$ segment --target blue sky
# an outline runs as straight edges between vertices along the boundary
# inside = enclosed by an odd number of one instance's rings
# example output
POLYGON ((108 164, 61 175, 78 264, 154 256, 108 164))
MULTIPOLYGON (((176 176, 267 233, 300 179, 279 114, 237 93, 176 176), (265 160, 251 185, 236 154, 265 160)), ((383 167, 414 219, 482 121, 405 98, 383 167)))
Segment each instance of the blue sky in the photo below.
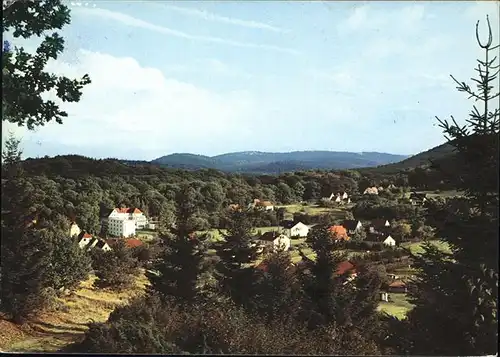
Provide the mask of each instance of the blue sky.
MULTIPOLYGON (((473 103, 456 90, 449 73, 464 81, 474 75, 475 59, 482 55, 475 42, 475 22, 482 19, 481 28, 485 29, 485 15, 489 14, 498 43, 498 3, 490 2, 231 2, 188 1, 163 2, 96 1, 92 2, 67 2, 72 11, 72 23, 61 31, 66 40, 66 50, 58 60, 49 64, 50 71, 76 77, 88 73, 93 82, 84 89, 82 100, 76 104, 63 105, 69 114, 63 125, 51 123, 32 132, 9 125, 3 125, 2 136, 10 129, 23 139, 25 157, 74 153, 94 157, 113 157, 148 160, 174 152, 187 152, 209 155, 245 150, 274 151, 310 150, 361 151, 376 151, 400 154, 415 154, 440 144, 445 141, 434 117, 448 117, 451 113, 463 123, 473 103)), ((37 40, 17 41, 13 43, 32 51, 36 48, 37 40)))

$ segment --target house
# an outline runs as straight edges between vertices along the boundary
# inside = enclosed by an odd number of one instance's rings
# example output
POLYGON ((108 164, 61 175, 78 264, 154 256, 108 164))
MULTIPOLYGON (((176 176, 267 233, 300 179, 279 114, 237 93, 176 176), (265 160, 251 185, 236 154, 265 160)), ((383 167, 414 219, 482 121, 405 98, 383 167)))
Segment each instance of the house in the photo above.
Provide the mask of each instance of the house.
POLYGON ((388 220, 384 219, 375 219, 377 220, 373 220, 369 228, 369 233, 371 233, 382 232, 386 230, 390 227, 390 223, 388 220))
POLYGON ((155 230, 156 228, 156 224, 154 223, 148 223, 147 226, 147 228, 151 230, 155 230))
POLYGON ((389 235, 388 237, 383 240, 383 244, 387 246, 394 247, 396 245, 396 241, 389 235))
POLYGON ((104 251, 110 251, 112 250, 110 246, 108 245, 106 241, 102 240, 98 240, 97 244, 95 244, 95 247, 100 249, 104 251))
POLYGON ((119 237, 128 237, 136 235, 136 223, 133 219, 129 218, 119 217, 109 217, 108 220, 107 231, 109 235, 119 237))
POLYGON ((364 190, 363 194, 367 194, 378 195, 378 191, 377 187, 369 187, 364 190))
POLYGON ((347 230, 348 234, 353 234, 357 231, 361 230, 363 226, 362 225, 361 221, 357 220, 344 220, 344 222, 342 224, 343 227, 347 230))
MULTIPOLYGON (((78 236, 78 244, 81 249, 82 249, 89 245, 89 243, 93 240, 93 236, 85 232, 81 232, 78 236)), ((94 242, 94 245, 97 243, 98 242, 94 242)), ((91 246, 88 248, 92 248, 93 246, 91 246)))
POLYGON ((148 221, 143 212, 136 208, 114 208, 103 220, 103 226, 105 226, 107 233, 113 236, 123 236, 127 237, 135 234, 135 229, 141 229, 147 227, 148 221), (133 222, 133 229, 131 224, 129 221, 133 222))
POLYGON ((336 273, 335 271, 336 276, 346 275, 347 278, 345 282, 343 283, 344 285, 350 282, 356 278, 357 276, 355 265, 353 264, 349 261, 344 261, 337 265, 336 273))
POLYGON ((345 192, 344 191, 341 195, 341 199, 343 200, 347 200, 349 197, 347 193, 345 192))
POLYGON ((232 211, 241 211, 241 209, 240 205, 236 204, 230 204, 228 207, 229 210, 232 211))
POLYGON ((266 243, 263 244, 270 246, 272 246, 274 251, 281 250, 285 251, 289 249, 291 244, 290 239, 290 238, 285 235, 278 232, 266 232, 261 236, 259 240, 266 243))
POLYGON ((407 292, 407 288, 406 283, 400 280, 396 280, 389 284, 388 289, 389 292, 398 293, 405 293, 407 292))
POLYGON ((77 224, 75 223, 77 222, 71 222, 69 236, 72 237, 79 236, 81 232, 81 230, 77 224))
POLYGON ((300 222, 297 223, 289 221, 287 221, 283 224, 283 228, 290 238, 297 237, 305 237, 307 236, 309 231, 309 227, 306 225, 300 222))
POLYGON ((410 201, 413 205, 418 204, 422 204, 426 202, 427 200, 427 195, 426 193, 422 193, 412 192, 409 197, 410 201))
POLYGON ((390 301, 388 299, 389 296, 387 292, 380 292, 380 300, 386 302, 390 301))
POLYGON ((249 204, 249 208, 261 209, 266 211, 270 211, 274 210, 274 206, 270 201, 266 201, 258 199, 254 199, 252 203, 249 204))
POLYGON ((346 241, 350 239, 348 235, 347 234, 347 229, 340 225, 335 225, 328 228, 328 231, 335 240, 338 241, 342 240, 346 241))
POLYGON ((339 195, 341 194, 337 195, 334 201, 335 202, 339 203, 342 202, 342 197, 339 195))
POLYGON ((390 184, 387 188, 387 189, 392 190, 396 189, 396 186, 394 184, 390 184))
POLYGON ((124 242, 126 247, 129 248, 134 248, 143 245, 143 242, 137 239, 133 238, 129 239, 124 239, 126 240, 118 239, 108 239, 107 241, 108 245, 112 247, 113 246, 117 244, 118 242, 122 241, 124 242))
POLYGON ((381 186, 377 188, 379 189, 378 190, 379 192, 384 190, 385 189, 381 186))

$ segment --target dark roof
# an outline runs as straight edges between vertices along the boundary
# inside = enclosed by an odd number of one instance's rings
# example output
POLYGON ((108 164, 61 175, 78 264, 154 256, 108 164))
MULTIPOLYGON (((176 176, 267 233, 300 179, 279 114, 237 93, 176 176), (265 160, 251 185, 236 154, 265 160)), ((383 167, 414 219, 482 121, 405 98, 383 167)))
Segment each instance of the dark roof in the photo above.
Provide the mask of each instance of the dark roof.
POLYGON ((344 220, 344 223, 343 221, 342 226, 348 230, 355 230, 357 225, 359 221, 357 220, 344 220))
POLYGON ((272 241, 278 237, 279 235, 279 233, 275 231, 268 231, 270 232, 265 232, 265 233, 261 235, 260 240, 268 241, 272 241))
POLYGON ((96 245, 96 247, 101 248, 103 248, 106 243, 104 240, 99 240, 96 245))
POLYGON ((371 222, 371 225, 376 228, 385 228, 385 224, 387 220, 388 219, 376 219, 371 222))
POLYGON ((285 229, 289 229, 296 225, 297 223, 293 221, 289 220, 283 222, 283 226, 285 229))
POLYGON ((423 199, 427 197, 427 194, 425 193, 418 193, 414 192, 410 194, 410 199, 423 199))

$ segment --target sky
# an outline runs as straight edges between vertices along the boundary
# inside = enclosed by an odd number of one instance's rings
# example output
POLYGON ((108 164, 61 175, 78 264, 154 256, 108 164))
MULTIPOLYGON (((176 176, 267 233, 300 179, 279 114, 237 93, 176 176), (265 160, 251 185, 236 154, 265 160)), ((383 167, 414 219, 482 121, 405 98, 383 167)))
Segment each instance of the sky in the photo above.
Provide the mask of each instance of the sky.
MULTIPOLYGON (((21 139, 25 157, 34 157, 75 154, 92 157, 149 160, 168 154, 186 152, 211 156, 228 152, 247 151, 281 152, 306 150, 373 151, 410 155, 427 150, 446 141, 435 117, 446 118, 452 115, 463 124, 474 103, 458 90, 449 75, 465 81, 473 76, 476 59, 483 56, 475 40, 475 24, 479 19, 483 38, 487 37, 485 17, 489 14, 496 44, 499 38, 499 2, 392 2, 180 1, 122 1, 65 2, 71 8, 72 23, 59 32, 66 40, 65 52, 56 60, 49 63, 47 70, 74 78, 88 74, 93 82, 84 88, 81 102, 61 105, 69 114, 62 125, 52 122, 31 132, 11 124, 2 126, 2 139, 11 131, 21 139)), ((14 40, 13 44, 34 52, 40 39, 14 40)))

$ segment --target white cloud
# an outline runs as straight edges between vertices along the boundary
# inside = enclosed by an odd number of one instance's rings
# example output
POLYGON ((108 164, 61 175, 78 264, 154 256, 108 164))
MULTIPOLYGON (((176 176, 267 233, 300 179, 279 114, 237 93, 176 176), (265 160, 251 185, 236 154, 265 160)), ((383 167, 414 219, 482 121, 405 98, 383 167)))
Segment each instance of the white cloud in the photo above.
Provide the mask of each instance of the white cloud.
POLYGON ((170 10, 175 11, 182 14, 195 17, 209 21, 224 23, 243 27, 250 28, 265 30, 273 32, 282 33, 289 33, 290 30, 285 29, 260 22, 240 19, 231 17, 227 17, 205 11, 200 10, 191 8, 182 7, 170 5, 166 5, 160 4, 164 7, 170 10))
POLYGON ((242 92, 219 93, 165 77, 159 69, 142 67, 134 58, 119 58, 106 54, 79 50, 79 62, 74 64, 63 63, 59 61, 50 63, 46 69, 50 72, 66 75, 72 78, 88 73, 91 77, 92 83, 84 88, 82 99, 79 103, 73 104, 64 103, 63 107, 69 114, 62 125, 52 122, 34 132, 20 131, 16 133, 32 143, 51 144, 63 145, 60 153, 67 153, 69 147, 84 154, 98 147, 109 156, 134 158, 134 153, 126 152, 125 147, 151 159, 164 153, 180 151, 190 151, 188 147, 199 147, 198 142, 205 144, 216 143, 223 143, 226 138, 237 135, 239 140, 245 140, 245 136, 254 113, 254 100, 248 93, 242 92))
POLYGON ((237 47, 261 49, 264 50, 274 51, 296 55, 300 54, 297 50, 289 48, 265 44, 261 44, 246 42, 211 36, 202 36, 190 34, 163 26, 156 25, 120 12, 112 11, 105 9, 98 8, 92 9, 84 7, 74 9, 79 13, 103 18, 120 22, 128 26, 146 29, 170 36, 196 41, 221 44, 237 47))
POLYGON ((254 77, 253 75, 237 68, 224 63, 219 60, 212 58, 204 58, 195 60, 193 65, 183 64, 179 64, 167 66, 165 70, 168 73, 208 73, 211 75, 220 75, 225 77, 229 77, 245 79, 250 79, 254 77))

